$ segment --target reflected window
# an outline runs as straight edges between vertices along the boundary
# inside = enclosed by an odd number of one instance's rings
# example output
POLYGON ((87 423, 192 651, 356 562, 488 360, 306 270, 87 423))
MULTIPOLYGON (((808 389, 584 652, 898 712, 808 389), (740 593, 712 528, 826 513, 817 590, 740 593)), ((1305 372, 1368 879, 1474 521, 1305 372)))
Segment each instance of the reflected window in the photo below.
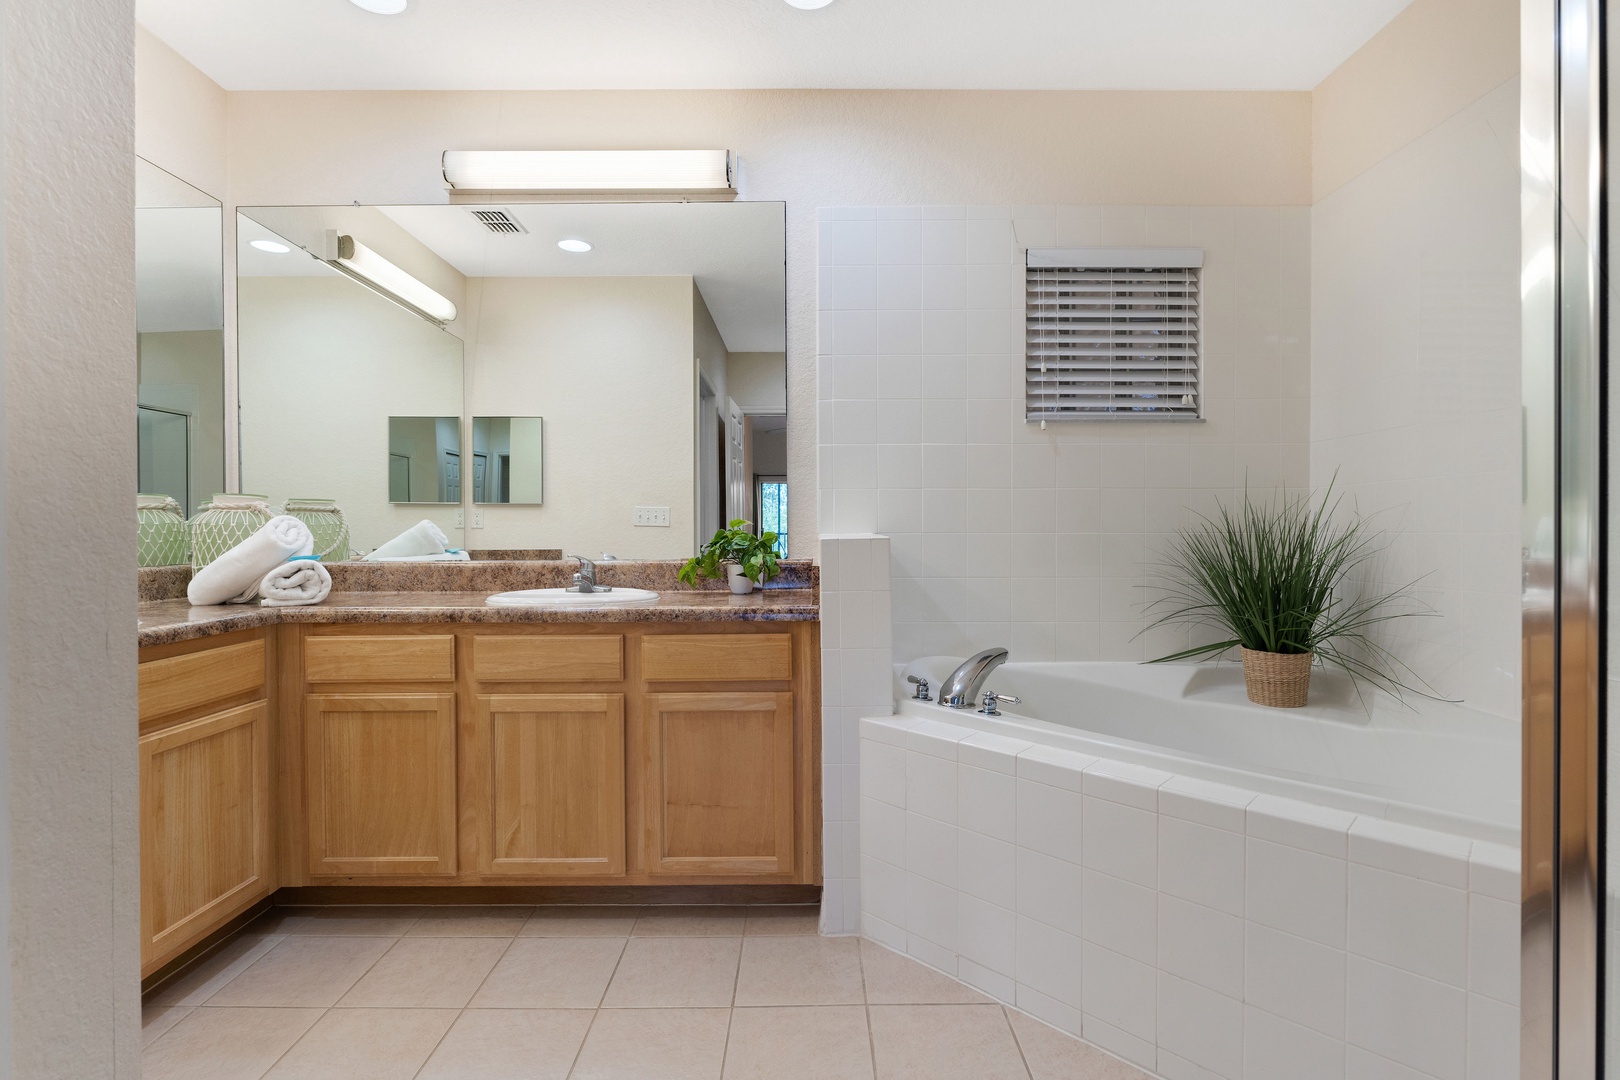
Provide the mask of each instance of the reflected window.
POLYGON ((778 538, 776 547, 779 557, 786 558, 788 547, 788 498, 786 477, 777 476, 769 477, 757 477, 757 504, 759 508, 759 528, 761 533, 775 532, 778 538))

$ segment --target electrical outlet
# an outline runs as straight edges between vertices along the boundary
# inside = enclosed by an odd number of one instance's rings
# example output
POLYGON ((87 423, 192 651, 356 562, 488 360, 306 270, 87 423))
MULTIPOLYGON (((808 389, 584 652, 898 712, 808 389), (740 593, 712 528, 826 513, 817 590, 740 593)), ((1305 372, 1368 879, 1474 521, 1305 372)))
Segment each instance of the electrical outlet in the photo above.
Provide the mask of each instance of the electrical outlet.
POLYGON ((481 530, 484 526, 484 513, 482 507, 474 507, 472 514, 472 528, 481 530))
POLYGON ((465 527, 464 512, 461 508, 455 511, 455 529, 461 529, 465 527))
POLYGON ((670 527, 670 507, 642 506, 634 507, 633 525, 641 527, 670 527))

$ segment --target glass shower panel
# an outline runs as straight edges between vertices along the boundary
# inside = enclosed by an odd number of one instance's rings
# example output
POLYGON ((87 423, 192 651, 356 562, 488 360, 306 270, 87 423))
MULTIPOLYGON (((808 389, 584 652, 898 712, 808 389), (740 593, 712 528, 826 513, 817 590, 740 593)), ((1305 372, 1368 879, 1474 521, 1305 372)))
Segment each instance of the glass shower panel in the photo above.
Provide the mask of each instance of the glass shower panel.
POLYGON ((185 413, 141 405, 137 407, 138 417, 138 488, 141 493, 170 495, 183 507, 187 507, 190 484, 190 433, 191 417, 185 413))

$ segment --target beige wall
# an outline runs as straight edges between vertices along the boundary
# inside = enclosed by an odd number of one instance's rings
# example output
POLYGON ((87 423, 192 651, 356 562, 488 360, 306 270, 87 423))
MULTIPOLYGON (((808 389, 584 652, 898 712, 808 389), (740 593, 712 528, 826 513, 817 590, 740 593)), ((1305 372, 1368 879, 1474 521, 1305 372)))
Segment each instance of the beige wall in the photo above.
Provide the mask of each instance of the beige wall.
POLYGON ((222 333, 218 330, 188 330, 137 334, 138 397, 141 404, 180 409, 191 415, 190 446, 190 513, 215 493, 224 492, 224 459, 223 352, 222 333))
MULTIPOLYGON (((738 155, 741 197, 787 202, 789 450, 795 521, 815 522, 816 210, 833 205, 965 204, 1306 205, 1310 200, 1310 96, 1302 93, 692 91, 688 92, 618 92, 234 93, 229 95, 230 203, 434 203, 446 200, 438 159, 446 148, 725 146, 738 155)), ((795 530, 795 555, 813 555, 814 528, 795 530)))
POLYGON ((226 137, 227 93, 158 38, 137 27, 135 40, 136 60, 135 111, 136 154, 222 201, 226 193, 226 137))
POLYGON ((467 529, 469 548, 557 547, 592 558, 604 549, 621 558, 684 558, 692 554, 694 462, 693 284, 690 277, 604 278, 469 278, 468 304, 474 324, 469 339, 469 415, 543 416, 545 422, 544 505, 483 507, 483 529, 467 529), (633 508, 639 504, 670 507, 670 527, 634 527, 633 508))
POLYGON ((747 413, 782 413, 787 409, 785 353, 764 353, 730 352, 728 360, 727 375, 728 390, 733 400, 747 413))
POLYGON ((1519 0, 1417 0, 1323 81, 1311 95, 1312 129, 1312 202, 1317 202, 1519 73, 1519 0))
MULTIPOLYGON (((388 482, 388 416, 453 416, 459 425, 463 395, 462 342, 359 285, 334 273, 323 277, 244 278, 240 284, 242 485, 279 505, 290 497, 334 498, 346 514, 354 548, 367 552, 425 517, 445 530, 452 546, 463 546, 462 531, 455 527, 456 505, 390 504, 388 482)), ((437 490, 432 448, 425 445, 412 467, 413 489, 437 490)))
POLYGON ((139 1076, 139 985, 136 709, 135 531, 129 508, 135 480, 134 250, 133 33, 131 6, 122 0, 79 0, 66 4, 3 0, 4 258, 3 516, 4 712, 0 748, 4 758, 0 917, 0 1074, 33 1080, 100 1080, 139 1076))

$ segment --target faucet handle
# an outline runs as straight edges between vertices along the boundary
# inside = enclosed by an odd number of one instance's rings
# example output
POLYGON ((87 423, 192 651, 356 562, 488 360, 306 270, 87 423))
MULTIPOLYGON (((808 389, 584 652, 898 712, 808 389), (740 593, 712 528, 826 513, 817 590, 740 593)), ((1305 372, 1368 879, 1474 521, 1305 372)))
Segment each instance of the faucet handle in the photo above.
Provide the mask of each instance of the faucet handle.
POLYGON ((1001 715, 997 703, 1004 702, 1011 705, 1021 704, 1021 699, 1015 696, 1001 694, 991 691, 986 691, 983 698, 981 713, 987 716, 996 716, 1001 715))
POLYGON ((908 675, 906 678, 908 682, 915 684, 917 688, 913 700, 926 701, 931 701, 929 680, 915 675, 908 675))

